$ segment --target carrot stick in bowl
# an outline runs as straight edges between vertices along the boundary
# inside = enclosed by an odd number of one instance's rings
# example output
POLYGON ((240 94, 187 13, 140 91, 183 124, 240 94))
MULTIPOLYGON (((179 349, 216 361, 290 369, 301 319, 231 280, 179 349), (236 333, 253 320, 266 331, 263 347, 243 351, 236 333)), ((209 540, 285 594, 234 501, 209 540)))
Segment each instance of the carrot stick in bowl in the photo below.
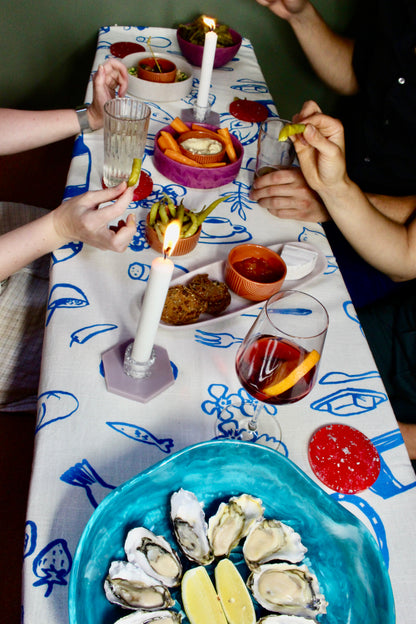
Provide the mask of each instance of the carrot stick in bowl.
POLYGON ((226 148, 226 152, 230 162, 235 162, 237 159, 237 155, 233 144, 231 138, 228 128, 219 128, 217 131, 219 135, 223 138, 226 148))

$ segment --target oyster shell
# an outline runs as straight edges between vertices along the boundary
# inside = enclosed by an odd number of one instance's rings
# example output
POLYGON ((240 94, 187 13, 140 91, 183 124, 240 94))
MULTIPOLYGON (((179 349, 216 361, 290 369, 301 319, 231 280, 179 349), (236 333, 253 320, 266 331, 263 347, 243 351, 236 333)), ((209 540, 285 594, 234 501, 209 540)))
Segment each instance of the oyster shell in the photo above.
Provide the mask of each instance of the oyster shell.
POLYGON ((136 611, 117 620, 114 624, 180 624, 182 617, 178 612, 167 610, 161 610, 152 612, 136 611))
POLYGON ((207 536, 207 525, 204 512, 201 504, 194 493, 181 488, 171 496, 171 518, 176 539, 181 549, 187 558, 201 565, 206 565, 212 562, 214 558, 207 536))
POLYGON ((236 547, 241 539, 246 536, 252 524, 257 520, 262 517, 264 510, 261 500, 249 494, 242 494, 238 496, 231 497, 227 503, 223 502, 219 505, 217 512, 208 520, 208 539, 215 557, 228 556, 233 548, 236 547))
POLYGON ((230 498, 230 502, 236 502, 242 509, 245 517, 245 521, 241 537, 245 537, 254 523, 262 518, 265 510, 261 499, 245 493, 238 496, 230 498))
POLYGON ((253 524, 246 538, 243 548, 243 553, 246 563, 251 570, 264 563, 280 560, 295 563, 300 562, 308 549, 302 544, 300 535, 294 531, 291 527, 275 519, 263 519, 253 524))
POLYGON ((251 573, 247 581, 248 586, 258 603, 269 611, 289 615, 294 615, 314 618, 319 614, 326 613, 327 603, 324 596, 320 591, 318 582, 316 577, 305 565, 297 566, 293 564, 281 563, 263 564, 251 573))
POLYGON ((155 610, 159 610, 172 606, 174 603, 168 589, 162 585, 155 579, 146 574, 142 569, 127 561, 113 561, 110 566, 107 576, 104 583, 104 589, 107 599, 112 603, 128 609, 155 610))
POLYGON ((229 503, 221 502, 216 514, 211 517, 208 522, 208 539, 213 553, 215 557, 228 556, 233 548, 238 544, 242 536, 245 524, 245 516, 243 510, 237 502, 227 502, 229 503))
POLYGON ((129 531, 125 541, 124 548, 128 560, 144 570, 149 575, 157 579, 164 585, 168 587, 173 587, 179 585, 182 575, 182 566, 178 556, 164 537, 156 535, 151 531, 143 527, 138 527, 129 531))

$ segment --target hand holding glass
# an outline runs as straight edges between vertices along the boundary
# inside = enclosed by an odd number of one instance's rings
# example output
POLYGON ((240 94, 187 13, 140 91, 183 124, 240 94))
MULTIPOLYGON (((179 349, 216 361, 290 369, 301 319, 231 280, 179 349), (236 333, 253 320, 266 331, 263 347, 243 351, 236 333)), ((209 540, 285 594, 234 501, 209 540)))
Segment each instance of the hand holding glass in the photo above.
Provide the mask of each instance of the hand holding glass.
POLYGON ((292 167, 296 154, 294 146, 290 139, 279 141, 279 135, 282 128, 291 122, 277 118, 269 118, 263 122, 260 127, 257 146, 257 151, 255 173, 255 178, 259 177, 276 170, 285 169, 292 167))
POLYGON ((105 186, 110 187, 115 186, 124 181, 128 181, 132 169, 133 159, 143 159, 151 111, 148 105, 137 100, 128 98, 115 98, 107 102, 104 106, 104 162, 103 179, 105 186))

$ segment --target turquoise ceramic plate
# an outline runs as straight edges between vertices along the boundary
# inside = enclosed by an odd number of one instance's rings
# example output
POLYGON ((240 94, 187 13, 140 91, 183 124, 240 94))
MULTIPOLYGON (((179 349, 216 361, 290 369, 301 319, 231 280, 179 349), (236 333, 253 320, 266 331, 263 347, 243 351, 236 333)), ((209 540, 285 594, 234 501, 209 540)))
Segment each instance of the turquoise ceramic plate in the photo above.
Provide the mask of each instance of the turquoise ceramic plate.
MULTIPOLYGON (((123 544, 127 531, 136 526, 143 526, 165 537, 175 546, 169 519, 169 502, 171 493, 181 487, 193 491, 204 505, 207 516, 215 512, 220 500, 245 492, 261 498, 265 506, 265 516, 278 518, 289 524, 300 533, 307 549, 305 562, 317 575, 321 589, 329 603, 326 615, 319 616, 322 623, 333 624, 394 624, 395 619, 393 598, 389 578, 376 543, 369 531, 361 522, 328 495, 289 460, 271 449, 258 445, 235 441, 212 441, 190 447, 162 461, 123 484, 107 496, 94 512, 83 533, 74 558, 69 590, 69 618, 71 624, 112 624, 119 618, 130 613, 108 603, 103 592, 103 582, 111 561, 115 559, 125 559, 123 544)), ((232 555, 237 564, 241 554, 238 549, 232 555)))

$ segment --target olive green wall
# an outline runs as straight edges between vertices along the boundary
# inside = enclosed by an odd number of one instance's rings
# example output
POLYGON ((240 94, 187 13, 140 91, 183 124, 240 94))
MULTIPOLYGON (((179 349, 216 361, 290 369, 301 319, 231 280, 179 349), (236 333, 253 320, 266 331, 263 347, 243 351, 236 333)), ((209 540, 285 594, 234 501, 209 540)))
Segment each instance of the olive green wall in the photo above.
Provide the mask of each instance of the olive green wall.
MULTIPOLYGON (((73 0, 69 3, 65 0, 0 0, 2 23, 0 43, 0 107, 42 108, 74 106, 82 102, 94 54, 98 29, 102 25, 118 24, 175 27, 181 22, 189 21, 199 14, 205 13, 229 25, 251 40, 280 114, 285 117, 291 117, 306 99, 316 99, 326 111, 330 111, 334 100, 332 95, 313 75, 288 25, 254 0, 122 0, 118 3, 114 0, 73 0)), ((331 25, 341 30, 346 27, 356 0, 316 0, 316 6, 331 25)))

